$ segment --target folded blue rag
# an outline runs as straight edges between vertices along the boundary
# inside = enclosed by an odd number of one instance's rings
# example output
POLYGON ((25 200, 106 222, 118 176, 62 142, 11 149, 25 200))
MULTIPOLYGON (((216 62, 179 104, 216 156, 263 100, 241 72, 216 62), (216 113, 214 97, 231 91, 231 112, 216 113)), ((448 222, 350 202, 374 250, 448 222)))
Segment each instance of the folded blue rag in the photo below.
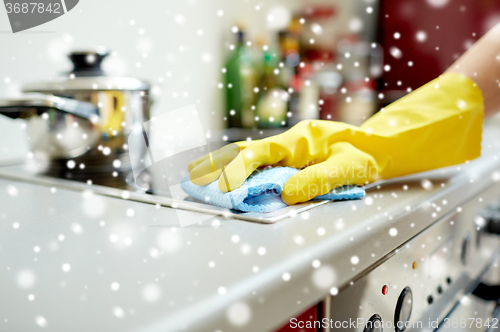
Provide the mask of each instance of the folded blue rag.
MULTIPOLYGON (((198 186, 192 183, 187 175, 182 179, 181 188, 192 197, 207 203, 219 206, 244 212, 271 212, 288 206, 281 199, 280 195, 283 187, 287 180, 300 170, 288 167, 275 167, 273 168, 268 168, 254 172, 245 182, 241 187, 228 193, 221 192, 216 181, 204 186, 198 186)), ((365 190, 359 187, 347 185, 333 190, 326 194, 314 198, 313 200, 346 200, 363 198, 365 195, 365 190)))

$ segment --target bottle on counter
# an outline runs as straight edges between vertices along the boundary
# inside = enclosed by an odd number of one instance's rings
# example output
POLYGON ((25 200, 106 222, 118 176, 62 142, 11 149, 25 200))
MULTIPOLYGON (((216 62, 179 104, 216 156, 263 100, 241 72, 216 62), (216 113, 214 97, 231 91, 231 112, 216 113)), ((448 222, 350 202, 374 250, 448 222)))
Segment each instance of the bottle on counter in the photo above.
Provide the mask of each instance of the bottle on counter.
POLYGON ((346 34, 340 41, 337 46, 339 64, 342 69, 342 73, 344 81, 343 85, 340 90, 339 98, 338 111, 339 121, 346 122, 355 125, 359 125, 376 112, 377 105, 375 81, 382 74, 383 60, 382 48, 373 43, 371 44, 361 40, 359 36, 352 34, 346 34))
POLYGON ((326 120, 339 121, 338 102, 339 104, 340 87, 343 81, 342 76, 331 66, 326 66, 320 71, 315 76, 319 89, 319 116, 321 120, 326 120))
POLYGON ((233 52, 226 63, 225 83, 226 103, 228 127, 239 127, 252 128, 254 124, 253 106, 255 99, 253 90, 257 82, 257 74, 254 66, 252 52, 245 43, 245 33, 241 28, 237 33, 237 44, 233 52))
POLYGON ((314 77, 314 72, 313 68, 311 64, 302 62, 299 66, 298 71, 302 81, 302 85, 300 91, 299 97, 298 114, 298 121, 310 119, 319 119, 319 110, 318 106, 319 96, 319 88, 314 77))
POLYGON ((308 61, 316 61, 331 62, 335 60, 335 51, 337 36, 337 23, 335 18, 337 13, 337 7, 327 4, 314 4, 309 6, 308 6, 303 10, 302 17, 306 19, 302 27, 301 41, 303 60, 308 61))
POLYGON ((290 48, 290 41, 288 31, 282 30, 284 31, 279 31, 278 35, 279 49, 280 58, 279 67, 279 79, 282 85, 285 86, 287 85, 294 73, 294 68, 287 62, 287 58, 288 54, 294 55, 295 53, 299 60, 300 58, 298 52, 293 52, 290 48))
POLYGON ((288 104, 288 113, 287 111, 288 124, 290 127, 293 126, 299 122, 299 111, 300 97, 300 93, 302 86, 302 80, 300 76, 296 66, 295 73, 290 80, 289 87, 288 91, 290 96, 288 104))
POLYGON ((263 52, 263 57, 261 69, 261 75, 259 79, 258 89, 259 95, 256 107, 256 120, 259 128, 267 128, 282 127, 286 126, 287 118, 287 105, 289 96, 283 85, 280 81, 279 73, 278 56, 267 48, 263 52))
POLYGON ((339 120, 354 125, 360 125, 368 118, 375 113, 377 104, 376 103, 376 97, 375 82, 372 80, 351 80, 345 82, 341 90, 339 106, 339 120))
POLYGON ((300 64, 300 35, 302 26, 300 23, 298 18, 293 18, 287 30, 283 30, 278 33, 279 49, 280 55, 279 74, 282 85, 287 86, 294 75, 295 69, 300 64))

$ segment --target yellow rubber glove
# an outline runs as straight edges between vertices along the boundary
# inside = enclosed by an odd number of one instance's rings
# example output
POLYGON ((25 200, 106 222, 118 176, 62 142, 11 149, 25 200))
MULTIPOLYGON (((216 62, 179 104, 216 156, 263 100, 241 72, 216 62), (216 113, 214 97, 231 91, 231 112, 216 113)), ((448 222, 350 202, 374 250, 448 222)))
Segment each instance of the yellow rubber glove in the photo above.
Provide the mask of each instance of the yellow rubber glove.
POLYGON ((258 167, 269 165, 305 168, 288 180, 282 193, 282 200, 289 205, 307 201, 332 189, 347 184, 360 184, 461 163, 479 157, 484 110, 482 94, 476 84, 465 76, 455 73, 446 73, 383 109, 358 127, 339 122, 316 120, 303 121, 284 133, 257 141, 230 144, 209 155, 204 156, 192 162, 189 167, 191 181, 198 185, 206 185, 219 178, 220 191, 227 192, 240 187, 249 175, 258 167))

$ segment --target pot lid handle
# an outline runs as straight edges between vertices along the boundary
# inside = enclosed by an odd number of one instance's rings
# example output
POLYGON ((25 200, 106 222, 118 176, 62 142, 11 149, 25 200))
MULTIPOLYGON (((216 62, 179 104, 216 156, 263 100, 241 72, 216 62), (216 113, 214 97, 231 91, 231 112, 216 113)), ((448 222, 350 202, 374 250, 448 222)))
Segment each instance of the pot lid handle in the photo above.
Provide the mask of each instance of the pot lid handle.
POLYGON ((104 76, 105 74, 101 67, 101 64, 105 57, 109 55, 108 50, 103 47, 98 47, 94 49, 83 50, 79 50, 71 52, 68 56, 72 62, 74 67, 72 73, 76 76, 104 76))

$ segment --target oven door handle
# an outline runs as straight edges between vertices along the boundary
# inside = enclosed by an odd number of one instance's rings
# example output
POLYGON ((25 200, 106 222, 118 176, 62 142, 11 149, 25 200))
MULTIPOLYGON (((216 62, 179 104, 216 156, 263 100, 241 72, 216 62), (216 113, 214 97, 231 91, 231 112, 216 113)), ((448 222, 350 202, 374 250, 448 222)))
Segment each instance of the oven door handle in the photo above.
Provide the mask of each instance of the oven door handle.
POLYGON ((475 288, 475 290, 471 293, 474 295, 486 301, 493 301, 500 302, 500 285, 489 285, 482 282, 475 288))

